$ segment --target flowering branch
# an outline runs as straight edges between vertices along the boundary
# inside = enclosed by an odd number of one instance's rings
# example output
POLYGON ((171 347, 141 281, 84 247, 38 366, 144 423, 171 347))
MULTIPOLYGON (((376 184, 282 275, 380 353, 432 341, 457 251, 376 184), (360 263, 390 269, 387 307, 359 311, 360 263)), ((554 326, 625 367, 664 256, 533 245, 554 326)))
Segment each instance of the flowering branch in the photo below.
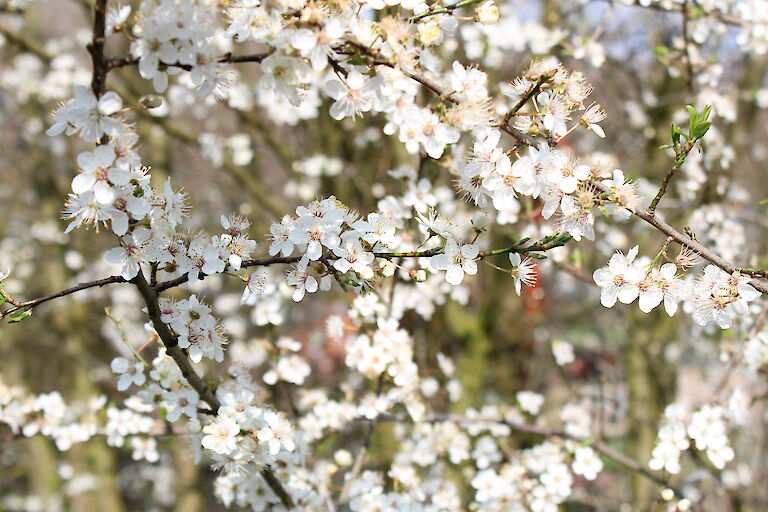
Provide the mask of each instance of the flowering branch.
MULTIPOLYGON (((682 233, 647 210, 638 208, 630 210, 633 214, 643 220, 671 238, 677 243, 690 249, 706 260, 730 274, 735 272, 739 272, 754 276, 763 277, 762 271, 752 271, 739 268, 728 262, 696 240, 687 235, 682 233)), ((768 293, 768 285, 753 278, 749 283, 754 288, 763 293, 768 293)))
MULTIPOLYGON (((575 436, 566 432, 536 425, 521 423, 498 418, 473 417, 451 414, 434 414, 416 421, 424 423, 437 423, 450 422, 460 424, 481 424, 486 423, 502 425, 506 426, 513 430, 545 437, 552 437, 564 439, 586 444, 593 449, 622 466, 641 475, 645 478, 673 491, 679 498, 685 498, 682 490, 671 485, 668 480, 660 477, 644 467, 644 465, 616 450, 601 441, 593 441, 592 439, 575 436)), ((380 421, 413 422, 412 417, 392 414, 381 414, 376 418, 380 421)))
MULTIPOLYGON (((570 235, 557 234, 550 235, 535 243, 526 246, 527 238, 517 243, 505 248, 483 251, 478 254, 478 259, 510 253, 525 253, 544 252, 564 245, 571 240, 570 235)), ((51 300, 91 288, 104 286, 108 284, 128 282, 121 276, 111 276, 102 279, 82 283, 49 295, 23 302, 19 302, 11 308, 0 314, 0 319, 13 312, 28 307, 34 307, 51 300)), ((374 256, 387 259, 396 258, 424 258, 442 254, 445 249, 444 245, 425 250, 406 252, 373 252, 374 256)), ((268 266, 279 264, 295 264, 301 260, 301 256, 277 257, 243 260, 241 268, 268 266)), ((188 274, 152 285, 147 282, 147 287, 158 294, 181 285, 188 281, 188 274)), ((318 260, 327 264, 339 258, 329 254, 318 260)), ((202 274, 198 279, 203 280, 206 276, 202 274)))
MULTIPOLYGON (((202 380, 192 366, 187 354, 178 345, 178 339, 171 332, 167 324, 162 321, 158 298, 158 292, 149 285, 141 271, 132 281, 139 291, 147 307, 147 312, 154 327, 165 347, 167 354, 173 358, 182 374, 189 384, 210 407, 215 413, 222 405, 214 394, 202 380)), ((284 506, 289 509, 293 508, 293 501, 270 467, 266 466, 262 469, 261 474, 269 486, 280 499, 284 506)))

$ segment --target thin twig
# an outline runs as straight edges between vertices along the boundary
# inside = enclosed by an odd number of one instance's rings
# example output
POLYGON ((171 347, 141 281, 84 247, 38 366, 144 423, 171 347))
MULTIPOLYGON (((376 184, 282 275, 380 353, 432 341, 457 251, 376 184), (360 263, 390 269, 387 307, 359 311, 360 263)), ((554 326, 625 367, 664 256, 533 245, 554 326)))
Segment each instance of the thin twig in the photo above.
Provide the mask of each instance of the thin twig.
MULTIPOLYGON (((378 418, 367 419, 365 425, 365 431, 363 437, 363 442, 357 454, 351 470, 346 476, 346 480, 339 498, 339 503, 344 503, 348 500, 349 494, 352 484, 362 471, 363 465, 372 441, 372 437, 378 418)), ((384 379, 384 375, 382 372, 379 376, 376 386, 375 394, 377 398, 381 395, 383 389, 384 379)))
MULTIPOLYGON (((217 62, 225 63, 261 62, 273 52, 269 51, 263 53, 242 55, 234 55, 228 53, 218 57, 217 62)), ((109 57, 106 60, 106 64, 109 70, 129 66, 137 65, 140 58, 129 55, 127 55, 109 57)), ((168 63, 160 61, 160 64, 167 67, 177 67, 189 71, 193 69, 192 65, 177 62, 173 63, 168 63)))
POLYGON ((714 402, 718 401, 722 392, 726 386, 730 378, 742 360, 749 340, 756 336, 768 316, 768 304, 763 309, 745 338, 742 342, 737 352, 730 360, 714 391, 712 401, 714 402))
POLYGON ((69 288, 38 298, 18 303, 13 307, 1 313, 0 314, 0 319, 17 310, 28 307, 35 307, 51 300, 69 295, 89 288, 100 287, 110 284, 117 283, 123 283, 128 282, 121 276, 112 276, 89 282, 85 282, 69 288))

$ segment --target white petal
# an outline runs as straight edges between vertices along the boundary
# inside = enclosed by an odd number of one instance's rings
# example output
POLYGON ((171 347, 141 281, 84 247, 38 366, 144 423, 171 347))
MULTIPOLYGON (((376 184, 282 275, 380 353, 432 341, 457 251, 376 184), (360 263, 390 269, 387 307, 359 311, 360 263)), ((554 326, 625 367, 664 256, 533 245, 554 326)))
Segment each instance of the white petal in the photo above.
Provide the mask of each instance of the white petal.
POLYGON ((461 266, 457 265, 450 265, 446 272, 446 281, 450 284, 455 285, 459 285, 463 280, 464 276, 464 272, 461 266))
POLYGON ((76 175, 72 182, 72 189, 75 194, 81 194, 90 190, 91 190, 96 182, 96 178, 92 174, 83 173, 76 175))

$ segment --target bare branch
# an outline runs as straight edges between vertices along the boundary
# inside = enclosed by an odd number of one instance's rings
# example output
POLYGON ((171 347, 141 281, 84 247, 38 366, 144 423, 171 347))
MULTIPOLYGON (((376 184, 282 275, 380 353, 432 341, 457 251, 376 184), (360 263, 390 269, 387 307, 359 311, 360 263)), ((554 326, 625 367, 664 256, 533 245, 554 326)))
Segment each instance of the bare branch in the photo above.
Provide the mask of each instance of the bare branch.
POLYGON ((85 282, 49 295, 23 302, 19 302, 9 309, 0 314, 0 319, 17 310, 29 307, 35 307, 51 300, 72 294, 89 288, 100 287, 110 284, 117 283, 123 283, 128 282, 121 276, 112 276, 105 278, 94 281, 85 282))
MULTIPOLYGON (((220 63, 232 63, 255 62, 261 62, 273 52, 268 51, 263 53, 243 55, 232 55, 230 52, 221 56, 216 60, 220 63)), ((129 66, 133 66, 138 64, 140 58, 128 55, 108 57, 106 60, 108 70, 129 66)), ((193 65, 178 63, 180 62, 172 63, 160 62, 161 65, 168 67, 177 67, 189 71, 193 70, 193 65)))
POLYGON ((106 77, 108 69, 107 62, 104 55, 104 51, 106 24, 105 21, 107 0, 95 0, 93 9, 94 13, 93 32, 92 41, 86 46, 91 55, 93 68, 92 75, 91 88, 94 94, 98 99, 104 92, 106 77))

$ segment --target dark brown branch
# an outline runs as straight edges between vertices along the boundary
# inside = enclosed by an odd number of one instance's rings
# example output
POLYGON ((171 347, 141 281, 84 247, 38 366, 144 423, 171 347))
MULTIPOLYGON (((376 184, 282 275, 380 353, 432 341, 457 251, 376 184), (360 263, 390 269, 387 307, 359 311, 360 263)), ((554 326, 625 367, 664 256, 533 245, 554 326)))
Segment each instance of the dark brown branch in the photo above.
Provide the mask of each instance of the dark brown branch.
MULTIPOLYGON (((706 260, 730 274, 741 270, 719 256, 699 242, 685 234, 679 232, 673 227, 660 219, 648 210, 639 209, 629 210, 635 215, 673 239, 677 243, 690 249, 706 260)), ((751 279, 748 283, 762 293, 768 293, 768 285, 755 279, 751 279)), ((744 273, 751 275, 748 271, 744 273)))
POLYGON ((96 287, 100 287, 114 283, 121 283, 128 282, 121 276, 111 276, 106 278, 89 282, 85 282, 49 295, 23 302, 19 302, 11 308, 1 313, 0 314, 0 319, 17 310, 29 307, 35 307, 51 300, 72 294, 82 290, 96 287))
MULTIPOLYGON (((19 302, 11 308, 0 314, 0 319, 14 311, 27 307, 34 307, 50 300, 75 293, 79 291, 114 283, 122 283, 129 282, 120 276, 112 276, 105 278, 80 284, 43 297, 23 302, 19 302)), ((528 245, 513 245, 506 248, 481 252, 479 258, 483 258, 513 252, 544 252, 562 245, 566 242, 554 240, 538 242, 528 245)), ((387 259, 396 258, 411 258, 430 257, 442 253, 445 248, 441 246, 421 251, 401 252, 374 252, 374 256, 387 259)), ((297 263, 302 256, 291 256, 244 260, 241 268, 297 263)), ((153 285, 148 285, 157 294, 181 285, 188 281, 188 274, 153 285)), ((326 264, 336 259, 333 255, 329 253, 318 260, 326 264)), ((199 280, 205 279, 206 274, 201 274, 199 280)))
POLYGON ((206 403, 215 411, 219 409, 220 403, 214 394, 206 385, 195 371, 186 355, 178 346, 178 339, 171 331, 167 324, 162 321, 158 294, 149 284, 141 271, 131 282, 138 289, 147 307, 147 313, 154 328, 166 349, 167 353, 173 358, 187 381, 206 403))
MULTIPOLYGON (((203 381, 194 369, 187 355, 178 345, 178 339, 171 331, 167 324, 162 321, 158 293, 147 281, 141 270, 138 275, 131 281, 138 289, 147 307, 147 311, 153 326, 166 349, 167 354, 172 357, 184 377, 190 385, 210 407, 213 412, 218 411, 221 405, 214 393, 203 381)), ((265 466, 261 472, 268 485, 279 498, 285 507, 289 509, 293 508, 293 502, 290 496, 275 475, 273 471, 269 466, 265 466)))
POLYGON ((92 41, 86 46, 91 56, 93 68, 92 75, 91 88, 97 99, 104 93, 106 77, 108 69, 107 62, 104 55, 105 34, 106 26, 105 20, 106 16, 106 8, 107 0, 95 0, 93 9, 94 11, 93 34, 92 41))
POLYGON ((545 83, 552 79, 553 74, 543 74, 535 84, 530 89, 526 91, 520 99, 505 115, 503 119, 503 125, 506 126, 519 110, 533 97, 537 95, 545 83))
POLYGON ((261 475, 265 480, 270 488, 278 497, 283 505, 288 509, 294 508, 294 504, 292 498, 285 489, 277 478, 273 470, 268 465, 261 470, 261 475))
MULTIPOLYGON (((230 52, 221 56, 216 60, 220 63, 232 63, 255 62, 261 62, 273 52, 267 51, 259 54, 239 55, 232 55, 230 52)), ((109 70, 129 66, 137 65, 140 58, 129 55, 118 56, 108 57, 105 62, 109 70)), ((167 67, 177 67, 189 71, 193 69, 193 65, 178 63, 171 63, 161 62, 160 64, 167 67)))

